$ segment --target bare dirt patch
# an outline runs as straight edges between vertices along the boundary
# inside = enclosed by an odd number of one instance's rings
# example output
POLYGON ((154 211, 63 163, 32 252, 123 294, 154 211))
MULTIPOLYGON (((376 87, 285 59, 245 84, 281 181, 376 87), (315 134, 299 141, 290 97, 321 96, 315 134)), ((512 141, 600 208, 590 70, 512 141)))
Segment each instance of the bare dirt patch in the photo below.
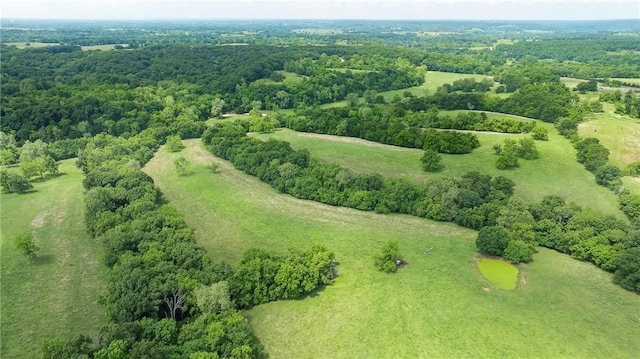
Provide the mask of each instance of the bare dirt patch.
POLYGON ((47 209, 39 213, 31 222, 31 226, 35 227, 36 228, 40 228, 45 224, 46 220, 51 214, 51 210, 47 209))

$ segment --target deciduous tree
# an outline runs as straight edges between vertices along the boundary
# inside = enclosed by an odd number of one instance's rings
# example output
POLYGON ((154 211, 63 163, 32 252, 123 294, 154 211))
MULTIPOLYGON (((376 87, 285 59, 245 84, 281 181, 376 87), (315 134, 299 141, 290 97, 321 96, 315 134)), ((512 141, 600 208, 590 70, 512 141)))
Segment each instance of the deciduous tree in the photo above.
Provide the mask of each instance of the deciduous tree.
POLYGON ((29 258, 30 261, 33 261, 37 254, 36 253, 40 248, 36 245, 33 238, 33 234, 30 232, 24 232, 14 238, 14 244, 17 250, 29 258))

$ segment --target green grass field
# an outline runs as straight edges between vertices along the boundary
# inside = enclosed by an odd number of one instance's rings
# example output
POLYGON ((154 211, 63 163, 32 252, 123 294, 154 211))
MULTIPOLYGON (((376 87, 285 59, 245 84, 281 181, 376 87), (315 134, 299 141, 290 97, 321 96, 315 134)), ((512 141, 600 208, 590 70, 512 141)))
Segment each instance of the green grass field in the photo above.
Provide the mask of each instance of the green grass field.
POLYGON ((593 137, 598 138, 601 142, 610 152, 610 162, 622 168, 633 162, 640 161, 640 119, 633 118, 616 114, 609 112, 604 113, 592 114, 585 116, 585 121, 579 125, 579 134, 583 137, 593 137))
POLYGON ((1 201, 1 313, 1 345, 0 350, 2 358, 39 358, 41 343, 48 338, 69 338, 78 334, 95 334, 100 324, 106 324, 103 307, 97 303, 98 294, 106 287, 106 269, 100 261, 101 244, 86 234, 83 223, 84 191, 81 184, 83 175, 74 165, 74 159, 61 162, 59 176, 34 184, 35 191, 25 194, 2 194, 1 201), (14 248, 13 237, 27 231, 32 232, 36 243, 40 248, 35 262, 31 263, 14 248))
MULTIPOLYGON (((491 76, 472 74, 466 74, 452 73, 433 71, 428 71, 425 77, 425 81, 423 85, 396 90, 387 91, 378 93, 378 94, 383 96, 388 102, 396 95, 403 97, 404 93, 408 92, 415 96, 421 97, 427 94, 432 94, 445 83, 451 83, 454 81, 467 78, 475 78, 478 82, 486 78, 491 79, 493 78, 491 76)), ((338 102, 321 105, 322 108, 341 107, 346 106, 347 102, 345 101, 338 101, 338 102)), ((508 96, 511 94, 500 94, 504 96, 508 96)), ((361 97, 360 102, 365 101, 361 97)))
POLYGON ((506 138, 519 139, 526 135, 476 132, 481 145, 470 154, 462 155, 442 155, 444 170, 435 174, 428 174, 421 169, 420 161, 423 151, 390 146, 353 138, 300 133, 283 128, 268 134, 252 134, 260 138, 274 138, 290 142, 295 149, 307 148, 312 155, 323 161, 337 163, 359 173, 377 172, 384 176, 406 177, 420 183, 430 177, 443 175, 458 177, 469 171, 477 171, 495 176, 502 175, 516 182, 516 194, 528 201, 538 201, 548 194, 557 194, 565 197, 567 201, 590 207, 606 213, 612 213, 622 218, 624 216, 619 210, 616 196, 606 188, 596 185, 594 176, 575 160, 575 151, 569 141, 558 135, 551 125, 547 124, 550 141, 536 141, 541 158, 533 161, 520 160, 520 167, 513 170, 497 170, 494 165, 497 158, 492 148, 494 144, 501 144, 506 138))
MULTIPOLYGON (((620 81, 624 83, 631 83, 640 85, 640 78, 612 78, 612 80, 616 80, 620 81)), ((635 53, 640 54, 640 51, 636 51, 635 53)))
POLYGON ((37 48, 51 46, 56 46, 60 44, 58 43, 52 43, 32 42, 28 42, 30 43, 24 42, 13 42, 9 43, 4 43, 5 45, 10 46, 15 46, 19 49, 23 49, 29 47, 37 48), (29 44, 29 46, 26 45, 29 44))
POLYGON ((640 178, 634 177, 628 177, 628 176, 622 178, 623 185, 627 188, 633 193, 640 194, 640 178))
POLYGON ((234 169, 228 162, 217 159, 203 149, 198 140, 188 140, 184 152, 172 153, 160 150, 145 168, 172 204, 185 215, 187 223, 195 229, 198 240, 213 258, 233 263, 247 247, 258 246, 284 252, 290 246, 306 247, 316 243, 323 244, 335 251, 341 275, 334 284, 300 300, 275 302, 253 308, 244 313, 272 358, 313 358, 518 357, 635 357, 640 350, 640 297, 611 284, 611 275, 590 265, 542 248, 530 265, 518 265, 521 274, 517 289, 509 291, 500 290, 482 277, 475 265, 475 232, 447 223, 439 223, 413 217, 397 215, 382 215, 299 200, 277 192, 267 185, 234 169), (397 240, 408 265, 392 276, 373 270, 371 256, 388 240, 397 240), (178 176, 172 162, 181 155, 193 162, 192 171, 188 176, 178 176), (213 173, 204 167, 213 162, 220 163, 219 173, 213 173), (423 254, 428 247, 434 247, 433 251, 423 254))

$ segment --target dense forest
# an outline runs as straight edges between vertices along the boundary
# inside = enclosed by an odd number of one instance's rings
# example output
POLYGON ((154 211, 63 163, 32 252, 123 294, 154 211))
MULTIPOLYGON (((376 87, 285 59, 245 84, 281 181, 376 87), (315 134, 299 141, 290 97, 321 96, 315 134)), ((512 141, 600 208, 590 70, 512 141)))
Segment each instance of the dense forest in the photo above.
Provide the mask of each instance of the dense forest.
POLYGON ((94 334, 43 343, 43 357, 262 358, 268 356, 241 311, 272 301, 295 299, 331 284, 338 275, 336 255, 321 244, 280 253, 266 248, 249 248, 238 263, 214 262, 198 244, 182 213, 172 207, 142 168, 169 141, 198 138, 211 153, 279 191, 301 199, 384 214, 402 214, 448 222, 479 231, 476 242, 479 253, 506 258, 513 264, 533 261, 538 247, 547 247, 613 273, 615 282, 627 290, 640 293, 640 195, 622 185, 622 176, 640 176, 640 162, 621 167, 610 162, 610 151, 597 138, 580 136, 577 127, 589 116, 610 106, 617 115, 640 119, 640 81, 640 30, 637 22, 565 23, 518 23, 506 29, 501 22, 406 22, 394 25, 372 22, 218 22, 114 22, 91 24, 80 22, 20 22, 8 24, 3 20, 0 127, 0 184, 4 193, 28 193, 35 183, 58 175, 58 161, 73 158, 84 175, 84 225, 88 234, 103 245, 101 259, 108 270, 108 286, 99 298, 110 322, 94 334), (269 132, 281 127, 300 132, 346 136, 425 152, 421 162, 426 172, 436 173, 441 169, 440 154, 466 155, 481 147, 477 132, 527 135, 494 147, 504 177, 470 171, 459 177, 435 176, 422 183, 370 173, 358 173, 334 163, 319 160, 281 140, 265 141, 246 135, 251 132, 269 132), (613 191, 626 218, 581 207, 552 192, 538 202, 527 202, 514 195, 517 184, 507 176, 508 169, 517 168, 518 159, 538 159, 536 144, 549 138, 545 124, 551 124, 576 148, 576 160, 594 175, 595 183, 613 191), (418 94, 408 90, 427 85, 432 71, 469 75, 418 94), (225 114, 246 114, 242 120, 222 120, 225 114), (580 83, 573 89, 561 79, 569 76, 580 83), (87 50, 84 46, 109 45, 109 50, 87 50), (324 31, 301 31, 311 27, 324 31), (492 117, 496 113, 514 116, 492 117))

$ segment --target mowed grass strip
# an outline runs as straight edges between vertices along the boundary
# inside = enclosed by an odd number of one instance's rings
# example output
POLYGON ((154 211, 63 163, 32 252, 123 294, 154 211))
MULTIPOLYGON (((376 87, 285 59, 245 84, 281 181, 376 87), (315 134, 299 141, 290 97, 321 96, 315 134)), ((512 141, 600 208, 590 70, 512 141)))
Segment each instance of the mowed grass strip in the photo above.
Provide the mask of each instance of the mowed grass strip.
POLYGON ((419 184, 433 176, 446 176, 459 177, 468 171, 477 171, 495 176, 501 175, 511 179, 516 183, 516 194, 528 201, 539 201, 546 195, 551 194, 562 195, 569 202, 574 202, 581 206, 590 207, 605 213, 623 217, 619 210, 616 195, 604 187, 596 185, 594 176, 578 163, 575 157, 576 152, 569 141, 558 135, 551 125, 545 124, 549 131, 549 141, 535 141, 541 157, 536 160, 519 160, 520 167, 512 170, 498 170, 495 166, 497 156, 492 147, 496 144, 501 144, 506 139, 518 139, 528 136, 521 134, 507 134, 484 132, 473 132, 478 136, 481 146, 469 154, 459 155, 442 155, 444 170, 434 174, 427 173, 422 170, 420 162, 423 150, 401 148, 353 138, 295 132, 288 129, 279 129, 272 133, 251 135, 264 139, 273 138, 290 142, 294 149, 307 148, 313 156, 325 162, 335 162, 358 173, 378 172, 383 176, 408 177, 419 184))
POLYGON ((474 264, 476 232, 447 223, 439 223, 409 216, 376 214, 300 200, 278 193, 269 186, 236 170, 227 162, 216 158, 204 150, 198 140, 188 140, 186 150, 175 154, 160 150, 145 168, 173 206, 185 214, 187 223, 195 229, 198 240, 214 259, 235 263, 246 248, 257 246, 283 252, 293 246, 301 248, 316 243, 325 245, 336 253, 340 275, 334 284, 300 300, 274 302, 256 307, 244 313, 272 358, 506 357, 602 357, 633 358, 640 350, 640 297, 611 284, 611 275, 590 265, 542 248, 531 265, 518 265, 522 279, 514 291, 495 290, 481 275, 474 264), (393 276, 374 271, 371 257, 388 240, 397 240, 408 265, 393 276), (172 162, 179 157, 185 157, 192 163, 190 175, 179 177, 172 162), (218 173, 213 173, 204 166, 214 162, 220 165, 218 173), (423 253, 429 247, 435 248, 427 254, 423 253))
POLYGON ((39 358, 42 341, 49 338, 70 338, 78 334, 96 334, 99 326, 106 323, 103 306, 97 303, 98 295, 106 287, 106 270, 99 258, 102 248, 100 243, 87 235, 83 224, 84 192, 81 183, 83 175, 74 165, 75 160, 67 160, 60 163, 60 176, 34 184, 35 191, 25 194, 2 194, 1 198, 1 303, 1 353, 3 358, 39 358), (16 235, 28 231, 33 233, 35 242, 41 248, 33 264, 15 249, 13 239, 16 235))

